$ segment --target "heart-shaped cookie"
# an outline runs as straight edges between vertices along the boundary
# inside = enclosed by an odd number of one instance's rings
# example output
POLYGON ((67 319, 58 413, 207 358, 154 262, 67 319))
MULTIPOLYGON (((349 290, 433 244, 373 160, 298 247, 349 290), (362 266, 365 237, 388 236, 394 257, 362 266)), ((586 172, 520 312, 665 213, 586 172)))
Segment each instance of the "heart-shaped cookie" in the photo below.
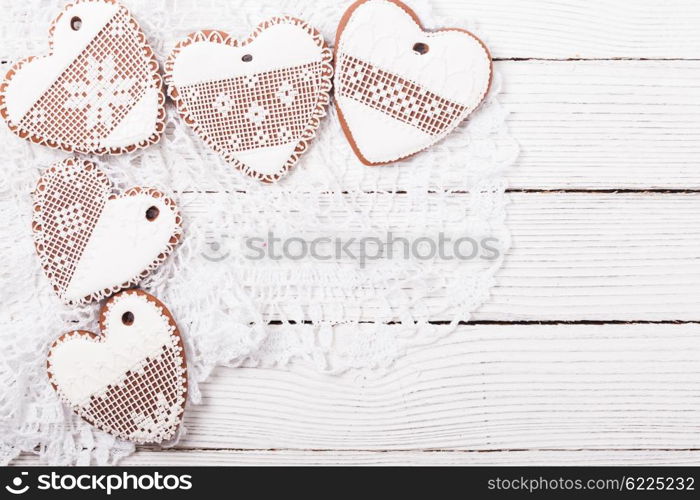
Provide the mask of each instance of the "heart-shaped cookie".
POLYGON ((191 34, 177 45, 167 60, 165 80, 168 86, 168 93, 175 102, 183 118, 206 143, 226 160, 247 174, 264 182, 275 182, 290 169, 307 149, 325 112, 332 83, 332 52, 326 46, 321 34, 301 20, 285 17, 272 19, 263 23, 245 40, 239 41, 220 31, 202 31, 191 34))
POLYGON ((69 304, 85 303, 100 299, 124 288, 134 285, 161 264, 173 250, 181 235, 181 219, 174 202, 157 190, 138 187, 130 189, 120 196, 112 193, 113 187, 106 175, 91 162, 70 158, 48 168, 39 180, 34 194, 33 223, 35 245, 44 270, 55 291, 63 301, 69 304))
POLYGON ((62 401, 77 414, 96 427, 122 439, 143 443, 158 443, 173 438, 183 417, 187 390, 187 370, 184 347, 176 324, 167 308, 156 298, 140 290, 128 290, 111 297, 101 309, 99 324, 102 336, 86 331, 72 331, 61 336, 51 346, 47 360, 47 369, 50 382, 62 401))
POLYGON ((119 154, 147 146, 158 141, 164 129, 164 95, 162 91, 162 81, 154 54, 139 26, 127 9, 110 0, 78 0, 69 4, 53 22, 49 31, 50 54, 42 57, 29 57, 13 65, 0 86, 0 113, 15 134, 32 142, 67 151, 101 154, 119 154))
POLYGON ((343 130, 355 153, 362 162, 368 165, 386 164, 408 157, 436 143, 448 134, 482 102, 489 88, 492 71, 490 54, 484 44, 472 34, 464 30, 451 28, 430 32, 423 31, 416 14, 398 0, 360 0, 351 6, 342 18, 336 35, 335 88, 335 101, 343 130))

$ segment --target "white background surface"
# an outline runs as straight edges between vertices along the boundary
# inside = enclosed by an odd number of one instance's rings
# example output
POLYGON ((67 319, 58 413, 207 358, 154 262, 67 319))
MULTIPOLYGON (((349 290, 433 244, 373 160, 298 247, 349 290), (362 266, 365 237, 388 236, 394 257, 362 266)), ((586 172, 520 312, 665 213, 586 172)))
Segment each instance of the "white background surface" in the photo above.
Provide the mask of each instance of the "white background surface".
MULTIPOLYGON (((690 0, 651 1, 433 0, 439 14, 475 19, 487 37, 505 86, 500 100, 511 110, 510 128, 523 147, 520 159, 510 175, 512 197, 508 218, 514 244, 491 298, 460 331, 431 346, 412 351, 384 376, 351 373, 338 377, 307 371, 219 368, 203 388, 204 405, 189 407, 186 419, 188 434, 174 450, 141 449, 124 464, 435 464, 700 464, 700 5, 690 0)), ((18 463, 36 463, 35 457, 25 456, 18 463)))

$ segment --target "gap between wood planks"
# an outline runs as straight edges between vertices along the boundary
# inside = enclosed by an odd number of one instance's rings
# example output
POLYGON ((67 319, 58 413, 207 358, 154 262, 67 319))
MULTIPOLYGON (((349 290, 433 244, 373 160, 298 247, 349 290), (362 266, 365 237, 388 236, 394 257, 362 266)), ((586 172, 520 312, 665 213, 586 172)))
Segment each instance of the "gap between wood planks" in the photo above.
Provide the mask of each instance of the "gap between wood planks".
POLYGON ((538 61, 567 62, 596 61, 700 61, 700 58, 651 58, 629 57, 619 56, 621 57, 601 58, 555 58, 533 57, 510 57, 512 58, 502 57, 492 58, 492 62, 515 62, 538 61))
MULTIPOLYGON (((374 453, 378 454, 399 452, 446 453, 490 453, 513 452, 563 452, 578 451, 611 452, 622 451, 626 452, 643 451, 700 451, 700 448, 578 448, 574 449, 550 448, 505 448, 483 449, 403 448, 397 448, 376 450, 359 448, 344 448, 340 450, 331 448, 219 448, 197 447, 181 447, 177 446, 166 451, 179 452, 213 451, 222 452, 281 452, 288 451, 311 452, 327 452, 334 453, 341 452, 374 453)), ((139 446, 139 451, 161 452, 162 448, 150 446, 139 446)))
MULTIPOLYGON (((565 194, 569 193, 574 194, 637 194, 641 193, 660 194, 691 194, 700 193, 700 189, 666 188, 627 188, 623 189, 611 188, 595 189, 597 188, 563 188, 557 189, 509 188, 504 192, 509 193, 521 193, 525 194, 550 193, 555 194, 560 193, 565 194)), ((173 190, 174 194, 246 194, 246 190, 225 190, 221 191, 211 190, 185 190, 181 191, 173 190)), ((394 194, 403 195, 408 193, 404 190, 385 190, 383 191, 363 191, 364 194, 394 194)), ((462 194, 469 194, 468 190, 446 190, 441 193, 462 194)), ((349 190, 338 191, 338 194, 352 194, 349 190)), ((439 192, 434 190, 428 190, 428 194, 434 194, 439 192)), ((335 191, 326 191, 322 194, 328 194, 335 193, 335 191)))
MULTIPOLYGON (((663 325, 670 324, 700 324, 700 321, 686 320, 509 320, 473 320, 471 321, 461 321, 454 323, 460 326, 475 326, 484 325, 488 326, 492 325, 496 326, 521 325, 588 325, 592 326, 601 325, 612 325, 653 324, 663 325)), ((280 326, 288 324, 295 325, 312 325, 314 321, 308 320, 297 321, 295 320, 284 321, 280 320, 269 320, 265 325, 280 326)), ((380 324, 391 325, 404 324, 407 322, 397 321, 391 321, 385 322, 381 321, 361 320, 357 324, 380 324)), ((427 324, 439 326, 454 324, 450 321, 442 320, 427 321, 427 324)))
MULTIPOLYGON (((644 325, 648 324, 661 325, 675 325, 696 324, 700 325, 700 321, 684 320, 510 320, 474 320, 472 321, 459 321, 454 324, 461 326, 495 326, 536 325, 547 326, 570 325, 600 326, 605 325, 644 325)), ((303 320, 299 321, 295 320, 284 321, 280 320, 270 320, 264 323, 267 326, 300 325, 313 325, 312 320, 303 320)), ((370 324, 401 325, 407 323, 400 321, 389 321, 389 322, 365 320, 359 320, 357 324, 370 324)), ((442 320, 432 320, 425 323, 436 326, 443 326, 452 324, 452 321, 442 320)), ((80 323, 79 319, 69 321, 74 324, 80 323)), ((253 326, 255 323, 248 323, 248 326, 253 326)))

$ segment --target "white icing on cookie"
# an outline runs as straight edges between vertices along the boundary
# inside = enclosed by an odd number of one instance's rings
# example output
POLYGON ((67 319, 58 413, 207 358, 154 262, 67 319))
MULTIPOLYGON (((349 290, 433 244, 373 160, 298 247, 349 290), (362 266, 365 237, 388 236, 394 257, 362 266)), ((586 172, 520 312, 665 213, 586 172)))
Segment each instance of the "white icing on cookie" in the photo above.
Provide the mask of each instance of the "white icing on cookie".
POLYGON ((480 104, 487 92, 491 76, 491 60, 488 51, 478 39, 466 31, 451 28, 427 33, 419 25, 410 9, 396 0, 361 0, 352 6, 345 15, 337 36, 335 77, 334 81, 336 101, 344 131, 361 160, 368 164, 388 163, 409 156, 429 147, 447 135, 480 104))
POLYGON ((104 283, 119 284, 128 282, 135 276, 139 276, 149 263, 165 249, 170 239, 178 226, 177 215, 166 203, 163 197, 155 198, 145 193, 140 193, 133 196, 114 198, 107 201, 79 262, 76 267, 73 277, 64 295, 65 299, 72 302, 78 301, 94 292, 112 286, 104 283), (148 209, 154 206, 159 209, 159 217, 154 221, 149 221, 145 216, 148 209))
POLYGON ((325 112, 331 86, 331 52, 318 32, 298 19, 286 17, 272 19, 261 24, 249 38, 243 41, 235 40, 225 33, 216 31, 204 31, 191 34, 176 46, 166 62, 166 82, 182 116, 200 137, 226 160, 247 174, 264 182, 276 182, 292 167, 307 148, 325 112))
POLYGON ((50 167, 38 182, 34 195, 35 199, 33 225, 36 248, 46 274, 60 298, 68 304, 84 303, 99 299, 136 283, 162 263, 173 250, 182 232, 175 202, 158 191, 145 188, 134 188, 119 196, 113 195, 111 184, 103 172, 90 162, 70 158, 50 167))
POLYGON ((61 388, 63 395, 74 405, 82 406, 89 402, 89 397, 101 392, 109 385, 118 383, 127 371, 134 370, 147 358, 157 356, 164 346, 168 346, 174 329, 169 323, 169 319, 142 295, 134 294, 121 294, 119 299, 111 302, 107 310, 103 337, 90 337, 86 335, 74 334, 65 336, 52 348, 50 357, 52 381, 61 388), (134 317, 133 324, 127 326, 122 321, 122 315, 130 311, 134 317))
POLYGON ((63 402, 76 413, 95 426, 118 437, 139 443, 148 442, 158 443, 173 438, 180 424, 186 400, 187 382, 185 354, 179 332, 170 313, 157 299, 139 290, 129 290, 114 296, 102 307, 100 325, 102 336, 79 330, 62 335, 51 347, 47 361, 48 379, 63 402))
POLYGON ((16 134, 33 142, 68 151, 102 154, 118 154, 147 146, 158 141, 164 128, 164 96, 156 59, 137 23, 126 8, 108 0, 76 0, 74 4, 69 4, 54 21, 49 32, 50 53, 46 56, 25 58, 11 67, 0 87, 0 114, 16 134))

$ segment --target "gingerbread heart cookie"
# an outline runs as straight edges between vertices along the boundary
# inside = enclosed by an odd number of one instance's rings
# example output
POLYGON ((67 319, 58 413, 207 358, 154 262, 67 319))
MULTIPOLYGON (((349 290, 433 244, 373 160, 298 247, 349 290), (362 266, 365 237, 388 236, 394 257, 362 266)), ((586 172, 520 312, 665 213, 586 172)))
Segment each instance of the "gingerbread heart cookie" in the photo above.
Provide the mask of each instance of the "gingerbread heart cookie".
POLYGON ((263 22, 247 39, 239 41, 220 31, 202 31, 191 34, 177 45, 167 60, 165 77, 169 94, 176 103, 183 118, 206 143, 226 160, 247 174, 264 182, 275 182, 292 168, 308 147, 325 112, 332 83, 332 53, 326 46, 321 34, 300 20, 288 16, 263 22))
POLYGON ((336 37, 336 54, 334 83, 336 105, 343 130, 358 158, 367 165, 385 164, 408 157, 436 143, 448 134, 482 102, 489 88, 492 70, 490 54, 482 42, 466 30, 451 28, 430 32, 423 31, 416 14, 398 0, 360 0, 351 6, 341 20, 336 37))
POLYGON ((61 336, 51 346, 47 360, 47 369, 50 382, 62 401, 81 417, 98 428, 119 438, 140 443, 159 443, 174 437, 183 417, 187 390, 187 370, 184 347, 176 324, 167 308, 154 297, 140 290, 126 290, 109 299, 101 310, 99 324, 102 336, 86 331, 72 331, 61 336))
POLYGON ((117 154, 148 146, 158 141, 164 129, 164 95, 162 91, 162 81, 154 54, 139 26, 127 9, 110 0, 78 0, 69 4, 53 22, 49 31, 49 54, 41 57, 29 57, 13 65, 0 86, 0 113, 15 134, 32 142, 67 151, 101 154, 117 154))
POLYGON ((48 168, 39 180, 34 194, 33 221, 32 225, 36 249, 43 268, 55 291, 65 303, 74 304, 94 301, 135 284, 161 264, 173 250, 182 234, 181 219, 174 202, 156 189, 134 187, 120 196, 113 193, 113 187, 106 175, 91 162, 70 158, 48 168))

